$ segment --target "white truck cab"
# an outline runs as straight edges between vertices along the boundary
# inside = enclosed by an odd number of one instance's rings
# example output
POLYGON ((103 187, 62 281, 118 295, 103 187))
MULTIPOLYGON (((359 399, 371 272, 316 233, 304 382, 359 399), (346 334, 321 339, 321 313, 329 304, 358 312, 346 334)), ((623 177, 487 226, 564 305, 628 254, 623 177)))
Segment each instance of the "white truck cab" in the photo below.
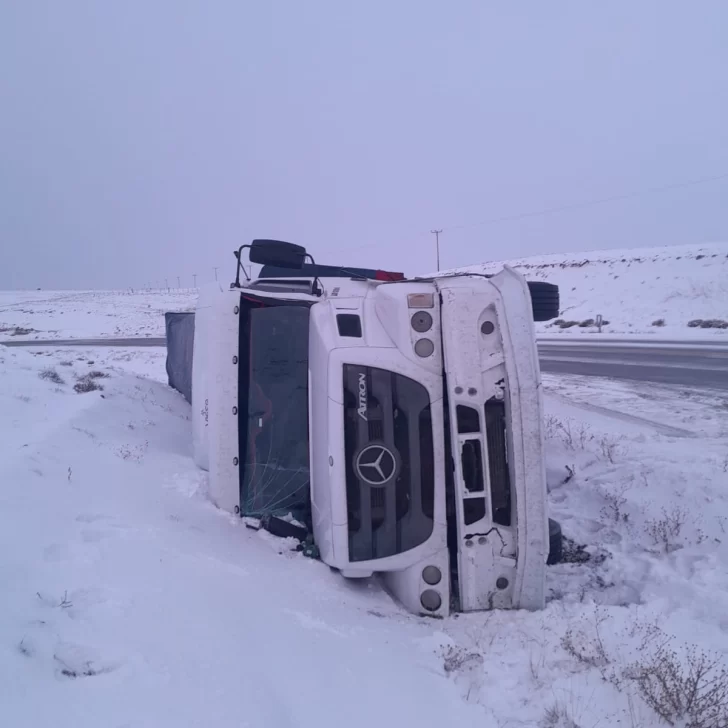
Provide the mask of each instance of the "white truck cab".
POLYGON ((227 291, 218 287, 201 293, 196 311, 192 371, 193 438, 196 463, 209 471, 210 496, 220 508, 248 517, 290 513, 309 529, 322 560, 349 579, 380 575, 388 589, 411 612, 435 616, 493 608, 542 609, 549 543, 543 446, 541 385, 533 322, 534 311, 528 283, 508 266, 494 276, 456 275, 409 280, 398 274, 308 265, 304 248, 277 241, 252 241, 249 260, 264 265, 261 277, 240 284, 240 248, 237 281, 227 291))

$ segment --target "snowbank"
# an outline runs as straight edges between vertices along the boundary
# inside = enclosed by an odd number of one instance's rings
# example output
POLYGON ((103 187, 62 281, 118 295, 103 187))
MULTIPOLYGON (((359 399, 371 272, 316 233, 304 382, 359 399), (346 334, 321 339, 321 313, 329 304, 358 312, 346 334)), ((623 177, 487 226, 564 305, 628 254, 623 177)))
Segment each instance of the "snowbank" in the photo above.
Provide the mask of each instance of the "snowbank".
POLYGON ((241 521, 217 511, 207 497, 205 475, 191 464, 190 407, 166 385, 162 350, 60 350, 40 353, 0 348, 0 646, 0 716, 12 727, 189 726, 297 728, 339 726, 443 726, 456 725, 550 727, 609 725, 659 726, 655 711, 645 702, 635 679, 639 669, 666 663, 665 649, 674 650, 679 671, 704 650, 724 665, 728 654, 728 404, 725 394, 665 386, 546 376, 547 448, 550 507, 568 539, 569 562, 548 568, 548 606, 542 613, 498 612, 463 615, 443 621, 415 618, 392 601, 376 580, 350 583, 293 550, 293 544, 245 528, 241 521), (77 394, 73 386, 90 376, 103 389, 77 394))
MULTIPOLYGON (((728 329, 689 328, 689 322, 695 320, 721 320, 728 323, 728 243, 719 244, 599 251, 541 256, 504 261, 520 271, 530 280, 545 280, 559 285, 561 300, 561 320, 580 323, 595 319, 600 314, 609 324, 602 329, 607 333, 648 333, 671 337, 713 334, 728 335, 728 329)), ((536 324, 539 333, 591 334, 598 330, 593 326, 575 326, 563 329, 552 323, 536 324)), ((502 262, 470 266, 460 270, 481 273, 493 273, 502 267, 502 262)))
POLYGON ((205 476, 191 461, 189 408, 181 396, 156 380, 163 377, 162 355, 141 351, 133 369, 148 372, 141 377, 126 370, 122 352, 60 352, 47 355, 0 348, 0 684, 0 723, 14 728, 128 726, 156 728, 187 726, 298 728, 335 726, 410 725, 426 726, 481 723, 482 709, 462 702, 457 689, 442 673, 440 658, 422 640, 432 633, 431 624, 412 618, 390 600, 376 583, 347 584, 323 565, 292 550, 292 544, 245 529, 242 521, 220 512, 207 500, 205 476), (90 374, 103 389, 77 394, 73 384, 90 374))

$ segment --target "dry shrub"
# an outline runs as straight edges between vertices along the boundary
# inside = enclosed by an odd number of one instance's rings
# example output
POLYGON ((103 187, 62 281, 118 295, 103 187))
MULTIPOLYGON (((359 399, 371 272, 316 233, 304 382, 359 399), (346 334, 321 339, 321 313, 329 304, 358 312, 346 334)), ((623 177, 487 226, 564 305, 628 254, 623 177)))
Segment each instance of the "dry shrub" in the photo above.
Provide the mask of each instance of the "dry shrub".
POLYGON ((78 393, 89 393, 95 391, 99 391, 103 390, 103 386, 98 383, 95 379, 87 375, 87 376, 80 378, 74 386, 74 391, 78 393))
POLYGON ((482 664, 483 660, 483 655, 478 652, 466 650, 458 646, 449 646, 443 650, 443 666, 445 673, 449 674, 462 671, 464 669, 482 664))
POLYGON ((718 656, 711 655, 693 646, 680 650, 674 648, 671 641, 658 647, 654 652, 632 664, 625 672, 625 677, 635 682, 642 698, 667 725, 689 728, 728 728, 728 671, 718 656))
POLYGON ((60 385, 66 384, 65 383, 64 379, 60 376, 56 370, 51 368, 48 368, 43 370, 39 373, 39 377, 44 380, 49 381, 55 384, 60 385))
POLYGON ((85 375, 85 378, 96 379, 105 378, 109 378, 110 375, 108 373, 97 370, 94 370, 85 375))
POLYGON ((646 531, 655 545, 659 547, 666 553, 670 553, 680 548, 681 544, 680 537, 687 518, 686 512, 683 508, 676 506, 670 511, 664 508, 662 510, 662 515, 660 518, 650 519, 646 522, 646 531))

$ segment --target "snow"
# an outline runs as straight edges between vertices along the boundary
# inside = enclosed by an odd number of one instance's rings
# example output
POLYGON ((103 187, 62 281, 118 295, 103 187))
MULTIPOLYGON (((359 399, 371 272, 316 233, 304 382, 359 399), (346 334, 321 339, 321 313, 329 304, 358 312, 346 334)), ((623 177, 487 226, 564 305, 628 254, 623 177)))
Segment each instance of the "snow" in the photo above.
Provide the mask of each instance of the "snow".
POLYGON ((481 659, 456 676, 468 698, 490 706, 501 725, 538 725, 539 715, 555 703, 565 708, 577 725, 661 725, 628 682, 618 691, 610 681, 655 647, 644 647, 645 635, 659 628, 682 657, 692 645, 718 655, 724 665, 728 649, 728 397, 723 393, 661 385, 545 375, 547 420, 547 467, 551 515, 561 523, 565 536, 585 546, 592 559, 587 564, 563 563, 548 569, 549 604, 544 612, 530 615, 500 612, 484 615, 464 615, 444 628, 461 654, 475 654, 481 659), (596 667, 574 658, 564 646, 570 632, 581 656, 603 640, 608 663, 596 667), (510 695, 514 702, 493 707, 494 696, 510 695), (642 717, 629 723, 630 708, 642 717))
POLYGON ((0 292, 0 341, 11 340, 113 337, 163 337, 165 333, 164 316, 165 311, 194 310, 197 294, 192 288, 166 291, 32 291, 10 291, 0 292), (22 330, 31 329, 28 333, 16 332, 17 327, 22 330))
MULTIPOLYGON (((392 600, 376 579, 352 583, 295 551, 294 542, 277 539, 217 510, 208 499, 206 475, 192 463, 190 407, 166 385, 163 349, 0 349, 0 670, 0 723, 16 727, 185 726, 449 726, 464 721, 480 726, 568 728, 620 725, 645 727, 664 725, 642 698, 634 678, 636 664, 664 662, 660 646, 666 642, 685 666, 692 646, 728 660, 728 395, 723 391, 544 374, 550 514, 562 524, 572 562, 548 567, 546 610, 537 613, 500 611, 460 615, 442 621, 413 617, 392 600), (93 371, 103 389, 77 395, 72 385, 93 371), (53 370, 63 382, 44 378, 53 370)), ((111 335, 113 330, 81 326, 83 308, 92 300, 131 328, 147 317, 123 313, 126 295, 69 294, 51 305, 56 336, 111 335)), ((25 306, 4 298, 0 319, 25 306)), ((163 328, 149 316, 149 332, 163 328)))
MULTIPOLYGON (((728 329, 687 328, 689 321, 697 319, 720 319, 728 322, 728 243, 708 244, 546 255, 503 261, 519 270, 528 280, 552 282, 560 287, 561 319, 580 322, 595 318, 600 314, 610 324, 603 328, 603 333, 650 334, 662 337, 682 337, 714 335, 728 336, 728 329), (664 319, 664 326, 652 325, 660 319, 664 319)), ((537 332, 543 334, 576 335, 597 333, 594 326, 561 329, 552 323, 537 323, 537 332)), ((502 261, 465 267, 460 272, 493 273, 502 267, 502 261)))
MULTIPOLYGON (((603 328, 603 334, 649 335, 656 338, 681 339, 728 337, 728 329, 688 328, 688 322, 697 319, 716 319, 728 321, 728 243, 547 255, 506 261, 531 280, 543 280, 560 285, 561 317, 568 321, 582 322, 600 315, 610 323, 603 328), (652 325, 662 319, 665 326, 652 325)), ((173 289, 169 291, 66 291, 0 292, 0 340, 112 337, 164 337, 164 311, 194 310, 198 292, 192 289, 173 289), (33 329, 29 334, 15 335, 15 327, 33 329)), ((539 335, 573 336, 598 332, 593 326, 562 329, 552 323, 536 323, 539 335)), ((494 273, 503 266, 495 262, 466 267, 460 271, 494 273)))
POLYGON ((442 677, 437 656, 422 643, 432 626, 405 613, 374 583, 347 584, 321 564, 290 550, 291 544, 245 528, 241 521, 219 512, 207 499, 205 478, 190 459, 189 406, 162 383, 162 359, 144 351, 129 374, 119 353, 89 352, 95 368, 108 373, 103 391, 77 395, 71 387, 74 377, 88 372, 88 360, 63 366, 68 350, 45 355, 16 350, 0 350, 0 395, 2 414, 0 533, 2 601, 0 608, 0 709, 4 724, 16 726, 282 726, 373 725, 384 716, 392 724, 440 725, 477 716, 478 709, 462 702, 454 685, 442 677), (65 379, 59 386, 38 376, 50 366, 65 379))
POLYGON ((213 507, 206 494, 206 476, 191 464, 189 406, 164 384, 164 357, 160 350, 63 349, 47 352, 0 349, 0 420, 3 435, 0 456, 0 580, 4 586, 0 617, 0 712, 12 726, 217 726, 452 725, 463 719, 496 726, 539 726, 554 707, 582 726, 626 724, 630 709, 642 716, 635 726, 659 725, 631 687, 618 690, 602 677, 602 669, 577 660, 563 646, 568 633, 577 644, 592 645, 598 629, 614 672, 637 657, 642 632, 656 623, 680 644, 696 644, 724 656, 728 650, 728 493, 728 399, 725 394, 664 386, 545 376, 551 513, 593 559, 588 564, 562 564, 548 568, 548 605, 544 612, 490 612, 437 621, 411 617, 386 594, 376 580, 350 583, 291 549, 294 544, 251 529, 213 507), (91 369, 107 373, 102 391, 76 395, 71 384, 91 369), (676 515, 682 523, 679 533, 660 536, 659 523, 676 515), (39 377, 50 367, 65 380, 60 385, 39 377))

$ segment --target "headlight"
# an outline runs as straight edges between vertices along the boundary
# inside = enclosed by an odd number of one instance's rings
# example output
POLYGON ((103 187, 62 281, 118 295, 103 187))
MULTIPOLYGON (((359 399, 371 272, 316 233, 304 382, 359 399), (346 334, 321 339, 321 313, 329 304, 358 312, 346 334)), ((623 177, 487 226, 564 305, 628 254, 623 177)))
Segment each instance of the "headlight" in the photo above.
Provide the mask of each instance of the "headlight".
POLYGON ((431 565, 427 566, 423 569, 422 576, 423 580, 429 585, 434 585, 438 584, 441 580, 442 576, 440 569, 431 565))
POLYGON ((433 324, 433 318, 427 311, 417 311, 411 318, 411 325, 414 330, 419 333, 424 333, 430 330, 433 324))
POLYGON ((425 338, 421 338, 415 343, 414 348, 415 352, 418 356, 422 358, 426 358, 432 355, 434 351, 434 343, 429 339, 425 338))
POLYGON ((442 600, 439 593, 431 588, 426 590, 421 593, 421 605, 428 611, 435 612, 442 606, 442 600))

